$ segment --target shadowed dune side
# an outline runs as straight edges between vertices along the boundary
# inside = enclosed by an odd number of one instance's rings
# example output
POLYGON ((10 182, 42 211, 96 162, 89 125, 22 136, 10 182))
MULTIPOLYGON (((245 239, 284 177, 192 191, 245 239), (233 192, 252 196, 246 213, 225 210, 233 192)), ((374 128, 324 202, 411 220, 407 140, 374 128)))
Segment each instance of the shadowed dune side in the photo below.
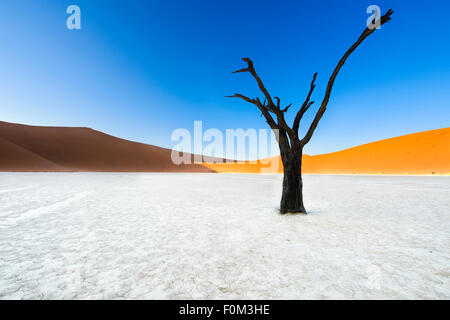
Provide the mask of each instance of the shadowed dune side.
POLYGON ((29 169, 26 171, 64 171, 64 169, 55 164, 48 160, 43 158, 38 155, 31 152, 21 147, 10 142, 0 138, 0 148, 1 152, 0 161, 0 167, 2 171, 17 171, 24 168, 29 169))
POLYGON ((42 127, 0 122, 0 171, 77 171, 100 172, 213 172, 215 171, 200 164, 187 164, 175 165, 171 160, 171 150, 121 139, 87 128, 65 127, 42 127))
MULTIPOLYGON (((366 144, 352 148, 332 153, 313 156, 303 155, 303 173, 336 174, 450 174, 450 128, 436 129, 392 138, 366 144)), ((204 164, 217 172, 230 173, 258 173, 263 172, 282 173, 283 169, 280 157, 268 158, 274 162, 274 170, 269 169, 259 161, 255 164, 244 162, 239 162, 232 164, 204 164)))

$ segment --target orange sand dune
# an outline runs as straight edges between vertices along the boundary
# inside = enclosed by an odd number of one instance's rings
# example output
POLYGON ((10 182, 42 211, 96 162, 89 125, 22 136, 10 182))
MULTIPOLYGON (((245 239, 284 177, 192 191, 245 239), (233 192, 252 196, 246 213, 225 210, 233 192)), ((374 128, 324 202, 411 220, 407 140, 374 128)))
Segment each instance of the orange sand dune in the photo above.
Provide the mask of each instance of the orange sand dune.
MULTIPOLYGON (((444 128, 396 137, 366 144, 337 152, 315 156, 303 155, 303 173, 338 174, 450 174, 450 128, 444 128)), ((284 171, 279 156, 264 160, 273 160, 272 169, 258 161, 255 165, 247 162, 239 162, 232 164, 219 164, 205 163, 204 165, 218 172, 227 173, 280 173, 284 171)))
POLYGON ((171 150, 121 139, 87 128, 65 127, 43 127, 14 124, 0 121, 0 171, 88 171, 111 172, 212 172, 214 171, 199 164, 183 165, 175 165, 171 160, 171 150))

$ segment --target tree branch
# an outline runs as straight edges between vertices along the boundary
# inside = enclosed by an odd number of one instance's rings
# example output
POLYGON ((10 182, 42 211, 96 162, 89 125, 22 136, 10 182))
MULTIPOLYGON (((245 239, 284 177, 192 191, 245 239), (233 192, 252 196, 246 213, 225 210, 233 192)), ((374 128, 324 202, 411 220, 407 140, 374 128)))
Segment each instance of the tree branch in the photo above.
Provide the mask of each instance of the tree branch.
POLYGON ((316 86, 315 83, 317 76, 317 71, 313 76, 313 78, 311 82, 310 89, 306 98, 300 109, 295 117, 292 130, 298 135, 298 132, 300 121, 304 114, 308 109, 314 102, 314 101, 310 103, 310 101, 309 101, 316 86))
POLYGON ((260 98, 256 98, 257 105, 260 110, 266 119, 266 121, 269 125, 272 130, 279 130, 279 127, 275 122, 273 118, 268 111, 267 107, 264 102, 264 104, 263 105, 259 99, 260 98))
POLYGON ((256 100, 254 99, 250 99, 250 98, 240 94, 235 94, 231 96, 226 96, 224 97, 231 98, 240 98, 249 103, 255 104, 256 106, 256 100))
MULTIPOLYGON (((358 39, 347 51, 338 63, 333 72, 328 82, 325 95, 322 102, 310 127, 304 138, 301 141, 302 145, 306 145, 310 140, 316 128, 326 109, 331 93, 332 89, 335 79, 343 65, 344 65, 347 59, 354 50, 370 35, 376 30, 376 28, 370 29, 366 28, 358 39)), ((380 18, 380 26, 386 23, 391 20, 391 16, 394 10, 390 9, 380 18)))
POLYGON ((247 57, 248 58, 242 58, 243 61, 247 62, 248 67, 246 68, 235 71, 232 73, 248 72, 254 77, 257 82, 259 88, 263 93, 268 102, 268 108, 270 111, 275 113, 275 111, 270 109, 274 109, 274 104, 272 99, 268 91, 265 87, 262 81, 255 71, 252 60, 251 59, 247 57))
POLYGON ((235 71, 232 73, 248 72, 254 77, 257 82, 259 88, 265 96, 265 102, 267 99, 267 104, 260 104, 263 110, 273 112, 277 117, 277 128, 283 128, 288 134, 290 138, 294 138, 295 136, 292 130, 287 124, 284 118, 284 114, 280 109, 280 99, 277 97, 273 98, 278 101, 276 106, 273 101, 271 96, 268 91, 265 87, 261 79, 255 71, 253 63, 251 59, 247 57, 248 58, 242 58, 243 61, 247 62, 248 67, 246 68, 235 71))
POLYGON ((280 109, 280 98, 278 97, 274 97, 275 100, 277 100, 277 105, 276 106, 279 111, 280 109))
POLYGON ((292 105, 292 103, 290 104, 280 111, 282 111, 284 113, 288 111, 288 110, 292 105))
POLYGON ((256 105, 261 112, 264 116, 271 129, 278 129, 278 127, 274 120, 268 111, 267 107, 263 104, 260 102, 259 98, 253 99, 252 99, 241 94, 235 94, 232 96, 226 96, 224 97, 233 98, 239 98, 249 103, 256 105))
POLYGON ((284 117, 284 113, 281 110, 277 109, 277 115, 278 127, 283 128, 286 133, 288 134, 290 139, 293 140, 297 137, 295 135, 294 133, 290 127, 287 124, 284 117))

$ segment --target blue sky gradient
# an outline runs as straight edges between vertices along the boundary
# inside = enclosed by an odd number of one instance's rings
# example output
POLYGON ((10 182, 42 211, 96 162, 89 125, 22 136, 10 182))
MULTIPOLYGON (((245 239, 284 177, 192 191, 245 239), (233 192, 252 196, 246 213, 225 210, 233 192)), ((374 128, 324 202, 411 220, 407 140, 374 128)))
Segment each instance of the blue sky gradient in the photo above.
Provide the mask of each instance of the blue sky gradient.
MULTIPOLYGON (((54 0, 32 1, 15 0, 0 2, 0 34, 2 41, 0 53, 0 120, 37 125, 72 126, 86 126, 123 138, 170 148, 176 144, 169 139, 172 131, 178 128, 193 129, 193 120, 202 120, 204 129, 217 128, 225 132, 226 128, 266 128, 266 124, 255 107, 238 100, 223 97, 237 92, 251 96, 261 96, 253 79, 247 74, 230 73, 245 66, 240 58, 247 56, 253 59, 255 67, 272 95, 281 97, 282 104, 299 106, 305 98, 313 73, 318 72, 317 87, 313 97, 316 102, 303 120, 301 130, 305 132, 322 98, 328 78, 341 56, 363 31, 368 15, 365 9, 372 4, 379 5, 384 13, 389 8, 395 9, 392 21, 370 36, 349 59, 337 79, 328 109, 305 152, 311 154, 326 153, 389 137, 449 126, 450 76, 450 44, 448 30, 449 1, 315 1, 305 0, 289 1, 199 0, 133 1, 54 0), (66 8, 71 4, 79 5, 82 13, 82 30, 66 29, 66 8)), ((288 115, 289 124, 295 115, 295 106, 288 115)))

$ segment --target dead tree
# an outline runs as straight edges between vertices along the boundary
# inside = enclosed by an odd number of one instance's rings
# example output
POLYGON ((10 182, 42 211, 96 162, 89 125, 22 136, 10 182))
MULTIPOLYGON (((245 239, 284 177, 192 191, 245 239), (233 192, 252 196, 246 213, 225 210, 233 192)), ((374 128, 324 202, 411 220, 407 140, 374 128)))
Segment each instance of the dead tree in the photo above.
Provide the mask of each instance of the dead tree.
POLYGON ((318 124, 326 110, 334 83, 337 75, 351 53, 369 36, 376 30, 373 26, 380 26, 389 21, 393 12, 391 8, 377 21, 372 21, 372 26, 366 28, 358 39, 347 51, 343 56, 338 63, 329 79, 325 94, 320 106, 306 134, 303 138, 299 137, 299 127, 302 117, 315 101, 310 100, 314 90, 317 73, 313 75, 312 81, 306 98, 296 115, 291 128, 286 122, 284 114, 292 107, 292 103, 283 108, 280 106, 280 98, 271 96, 256 72, 251 58, 242 58, 247 64, 246 68, 238 70, 232 73, 249 72, 257 82, 259 88, 264 96, 264 103, 258 97, 253 99, 240 94, 235 94, 229 97, 240 98, 256 106, 261 112, 269 126, 275 133, 279 146, 284 172, 282 197, 280 205, 280 213, 306 213, 303 202, 302 165, 302 160, 303 148, 310 140, 318 124))

